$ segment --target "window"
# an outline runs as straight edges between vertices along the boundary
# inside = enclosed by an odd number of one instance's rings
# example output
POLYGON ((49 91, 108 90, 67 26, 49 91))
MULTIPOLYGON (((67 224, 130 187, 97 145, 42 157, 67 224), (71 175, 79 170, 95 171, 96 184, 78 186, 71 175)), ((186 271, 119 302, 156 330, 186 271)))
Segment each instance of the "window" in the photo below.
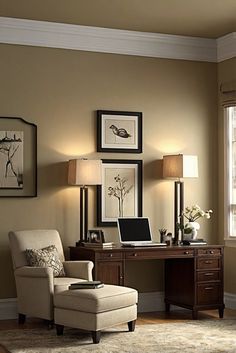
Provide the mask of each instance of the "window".
POLYGON ((236 239, 236 107, 227 107, 226 110, 226 147, 227 145, 226 152, 226 172, 225 176, 226 184, 225 182, 226 188, 226 233, 229 239, 236 239))

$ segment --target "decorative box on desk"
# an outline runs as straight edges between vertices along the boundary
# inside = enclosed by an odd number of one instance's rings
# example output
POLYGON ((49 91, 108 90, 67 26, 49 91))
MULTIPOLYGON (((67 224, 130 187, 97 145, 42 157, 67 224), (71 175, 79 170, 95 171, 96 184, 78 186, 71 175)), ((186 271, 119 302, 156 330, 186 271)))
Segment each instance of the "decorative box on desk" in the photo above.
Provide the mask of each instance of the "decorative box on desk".
POLYGON ((166 311, 170 310, 170 305, 172 304, 192 310, 192 315, 195 320, 199 310, 219 309, 219 316, 223 317, 224 306, 223 299, 223 246, 197 246, 193 246, 178 246, 158 247, 146 248, 148 247, 130 248, 124 248, 120 247, 109 249, 102 249, 78 247, 70 247, 70 260, 91 260, 94 264, 94 280, 99 280, 108 284, 125 285, 125 275, 124 270, 125 266, 128 261, 138 261, 152 259, 165 259, 165 297, 166 311))

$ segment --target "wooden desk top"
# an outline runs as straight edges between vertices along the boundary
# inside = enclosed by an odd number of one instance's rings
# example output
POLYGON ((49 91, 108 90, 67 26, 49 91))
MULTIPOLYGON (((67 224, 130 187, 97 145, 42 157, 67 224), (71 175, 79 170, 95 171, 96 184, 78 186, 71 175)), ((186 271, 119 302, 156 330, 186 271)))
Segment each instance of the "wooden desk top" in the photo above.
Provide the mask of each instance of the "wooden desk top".
POLYGON ((93 247, 95 248, 81 246, 77 247, 70 247, 70 254, 79 254, 85 256, 82 258, 86 258, 86 254, 94 254, 94 256, 98 256, 104 259, 113 257, 113 259, 125 259, 129 260, 134 259, 155 259, 168 258, 204 256, 204 255, 219 256, 223 254, 223 245, 208 245, 180 246, 140 247, 123 247, 118 245, 111 248, 101 248, 93 247))
POLYGON ((203 249, 218 248, 222 248, 225 246, 221 245, 186 245, 158 246, 149 246, 151 247, 145 246, 140 246, 136 247, 128 246, 122 246, 118 244, 115 244, 114 246, 106 248, 94 247, 78 246, 71 246, 68 248, 74 248, 87 250, 100 251, 124 251, 145 250, 149 251, 152 250, 157 250, 164 251, 168 250, 189 249, 203 249))

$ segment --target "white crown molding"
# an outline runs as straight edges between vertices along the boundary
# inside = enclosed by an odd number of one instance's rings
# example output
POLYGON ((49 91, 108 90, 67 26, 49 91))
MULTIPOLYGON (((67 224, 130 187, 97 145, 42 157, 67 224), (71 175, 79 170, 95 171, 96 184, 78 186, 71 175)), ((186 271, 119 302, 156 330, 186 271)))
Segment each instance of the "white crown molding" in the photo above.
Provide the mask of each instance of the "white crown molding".
POLYGON ((217 39, 217 61, 220 62, 231 58, 236 57, 236 32, 233 32, 217 39))
POLYGON ((216 40, 212 39, 163 34, 149 33, 132 31, 113 29, 58 23, 4 17, 0 17, 0 42, 2 43, 67 49, 110 53, 173 59, 191 60, 213 62, 217 62, 217 53, 216 40))
POLYGON ((212 39, 153 33, 140 32, 96 27, 66 24, 42 21, 29 20, 14 18, 0 17, 0 43, 35 46, 77 50, 119 54, 140 56, 173 59, 213 62, 220 62, 231 58, 236 57, 236 32, 228 34, 217 39, 212 39))

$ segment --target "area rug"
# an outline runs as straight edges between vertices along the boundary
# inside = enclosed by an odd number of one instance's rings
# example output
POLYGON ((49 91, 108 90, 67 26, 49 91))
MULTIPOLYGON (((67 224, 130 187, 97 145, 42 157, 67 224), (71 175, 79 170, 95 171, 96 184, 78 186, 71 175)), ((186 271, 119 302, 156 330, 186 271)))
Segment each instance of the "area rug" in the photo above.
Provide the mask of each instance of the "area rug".
POLYGON ((93 344, 89 334, 73 329, 66 328, 63 336, 57 337, 55 330, 47 330, 47 328, 33 329, 17 329, 0 331, 0 342, 4 345, 13 353, 114 353, 175 353, 179 352, 190 353, 236 353, 236 319, 225 319, 219 320, 214 319, 210 320, 199 320, 176 323, 152 324, 137 325, 135 332, 128 332, 126 326, 120 326, 104 331, 101 336, 101 340, 99 344, 93 344))

